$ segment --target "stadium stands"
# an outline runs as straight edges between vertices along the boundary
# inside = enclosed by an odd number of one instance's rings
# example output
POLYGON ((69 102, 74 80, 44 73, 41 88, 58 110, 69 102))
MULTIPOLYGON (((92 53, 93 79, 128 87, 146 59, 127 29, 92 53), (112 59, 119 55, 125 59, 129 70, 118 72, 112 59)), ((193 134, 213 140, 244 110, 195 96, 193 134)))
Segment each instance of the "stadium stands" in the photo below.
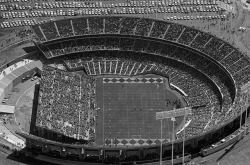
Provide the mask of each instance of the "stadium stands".
POLYGON ((208 77, 201 73, 196 69, 185 66, 180 67, 179 63, 169 59, 167 60, 161 57, 151 57, 141 54, 130 52, 129 55, 125 52, 121 52, 117 53, 116 52, 104 53, 100 52, 96 53, 92 52, 89 54, 78 54, 73 57, 63 60, 69 69, 84 68, 87 74, 93 76, 100 75, 113 74, 122 75, 133 76, 154 70, 158 70, 165 73, 169 76, 170 83, 182 89, 188 96, 186 99, 189 105, 193 107, 204 105, 207 107, 198 108, 197 115, 201 115, 198 117, 192 118, 192 122, 190 125, 191 128, 193 123, 196 123, 201 128, 196 132, 189 135, 187 133, 187 137, 195 135, 204 131, 204 129, 211 117, 212 113, 219 112, 221 103, 219 90, 214 86, 207 82, 212 82, 208 77), (207 116, 200 121, 199 120, 202 115, 207 116), (201 113, 205 111, 207 113, 201 113))
POLYGON ((40 95, 36 124, 39 127, 44 127, 50 130, 53 130, 61 134, 71 137, 88 140, 93 139, 95 133, 94 128, 94 115, 89 116, 90 112, 95 111, 95 104, 96 104, 92 98, 94 94, 93 91, 95 91, 94 79, 69 73, 65 71, 61 70, 48 66, 44 66, 43 69, 40 84, 40 95))
MULTIPOLYGON (((179 88, 188 96, 184 97, 188 105, 192 107, 192 115, 188 115, 185 133, 185 138, 191 139, 197 136, 203 135, 207 132, 216 129, 229 122, 240 114, 240 87, 250 80, 249 74, 250 72, 249 59, 237 49, 226 42, 210 34, 179 24, 144 18, 130 17, 106 17, 91 17, 68 19, 33 26, 33 29, 40 41, 36 43, 39 49, 43 52, 47 59, 59 59, 63 61, 68 71, 45 66, 42 75, 40 90, 40 101, 37 116, 37 126, 55 131, 60 134, 79 139, 83 139, 95 142, 95 120, 94 116, 95 106, 95 84, 94 77, 101 75, 135 76, 152 72, 158 72, 168 77, 170 84, 179 88), (77 71, 84 70, 86 75, 82 76, 75 74, 71 74, 69 71, 77 71)), ((122 161, 140 161, 142 156, 138 150, 132 151, 127 151, 122 161)), ((93 161, 99 155, 101 159, 102 150, 93 150, 84 158, 88 161, 93 161)), ((108 154, 104 156, 105 161, 114 163, 122 159, 115 154, 108 154)), ((160 156, 158 151, 152 151, 143 156, 145 160, 151 160, 156 159, 160 156)), ((177 140, 184 139, 184 131, 179 131, 176 135, 177 140)), ((52 152, 47 153, 57 156, 60 155, 52 152)), ((164 153, 165 157, 169 157, 169 153, 164 153)), ((214 141, 218 138, 215 134, 214 141)))
MULTIPOLYGON (((108 34, 117 33, 129 35, 158 38, 179 43, 205 53, 209 58, 205 58, 194 53, 190 52, 185 49, 181 48, 161 42, 156 42, 149 39, 143 39, 120 37, 112 38, 114 37, 80 39, 82 38, 73 39, 50 44, 50 45, 43 44, 46 48, 43 49, 48 58, 55 57, 72 53, 102 50, 124 50, 129 51, 144 52, 158 55, 181 61, 197 69, 210 78, 216 85, 210 89, 205 86, 200 86, 200 90, 194 90, 201 82, 197 80, 193 79, 193 82, 187 83, 185 82, 193 78, 187 73, 177 74, 176 70, 168 69, 168 75, 175 74, 175 78, 170 77, 170 82, 184 90, 189 95, 186 99, 190 105, 195 106, 204 105, 210 103, 206 108, 207 116, 204 120, 195 124, 194 119, 189 126, 197 125, 201 128, 196 132, 189 136, 191 136, 201 132, 212 128, 219 119, 212 119, 218 116, 223 116, 232 104, 235 97, 235 91, 229 76, 219 76, 224 75, 220 65, 223 65, 231 73, 241 69, 249 64, 249 62, 241 63, 230 70, 227 68, 232 68, 231 64, 231 60, 237 60, 241 59, 240 52, 226 43, 206 33, 198 31, 192 28, 185 27, 182 25, 166 23, 144 19, 132 18, 114 17, 121 25, 111 25, 118 27, 111 30, 118 29, 114 32, 109 32, 104 23, 113 22, 111 17, 105 17, 103 18, 81 18, 84 22, 88 31, 80 34, 103 34, 104 32, 108 34), (220 63, 211 62, 210 57, 220 63), (220 89, 213 93, 215 88, 220 89), (210 47, 218 48, 209 50, 210 47), (207 91, 204 93, 199 93, 202 91, 207 91), (208 96, 203 98, 199 96, 208 96)), ((76 69, 85 68, 88 75, 113 74, 130 75, 134 75, 148 71, 153 68, 155 64, 143 65, 141 62, 125 61, 119 59, 101 60, 87 60, 81 57, 65 59, 65 62, 69 69, 76 69)), ((72 22, 73 23, 80 19, 73 19, 72 22)), ((57 25, 53 23, 51 26, 57 25)), ((200 112, 199 107, 197 112, 200 112)), ((245 57, 241 55, 243 59, 245 57)))
MULTIPOLYGON (((91 34, 119 34, 140 36, 157 38, 162 39, 168 41, 173 41, 184 45, 205 53, 207 56, 212 58, 222 64, 230 73, 236 80, 239 77, 237 72, 247 71, 242 68, 249 66, 249 61, 244 56, 241 52, 234 48, 229 44, 211 35, 183 25, 175 24, 166 22, 166 23, 159 21, 142 18, 124 17, 99 17, 97 18, 77 18, 77 19, 58 21, 62 24, 63 21, 69 21, 65 24, 67 24, 69 29, 67 34, 72 35, 72 29, 76 29, 74 31, 76 35, 91 34), (235 64, 230 63, 230 60, 234 60, 241 59, 235 64), (77 28, 77 22, 85 25, 79 26, 82 28, 77 28), (109 28, 109 22, 113 28, 109 28), (118 21, 116 25, 112 22, 118 21), (71 21, 71 25, 74 27, 69 27, 71 21), (83 32, 79 32, 83 30, 83 32)), ((45 37, 49 40, 59 38, 57 23, 51 23, 40 25, 38 27, 34 26, 33 28, 36 33, 43 43, 45 37), (41 34, 45 34, 42 38, 41 34)), ((117 49, 117 46, 119 46, 119 41, 113 40, 106 47, 104 43, 98 46, 98 49, 117 49)), ((58 51, 62 49, 60 45, 50 50, 54 56, 62 55, 65 54, 65 51, 58 51)), ((85 44, 78 49, 72 51, 94 50, 92 45, 90 44, 80 42, 81 44, 85 44)), ((135 47, 131 42, 126 45, 122 45, 124 49, 128 50, 133 49, 133 45, 135 50, 142 49, 135 47)), ((145 46, 146 43, 141 43, 141 47, 144 48, 145 46)), ((250 78, 246 77, 245 80, 244 82, 250 78)), ((106 43, 108 43, 108 39, 106 39, 106 43)), ((125 41, 121 41, 121 43, 125 43, 125 41)), ((46 56, 51 58, 51 55, 46 56)), ((240 86, 243 83, 239 82, 240 86)))

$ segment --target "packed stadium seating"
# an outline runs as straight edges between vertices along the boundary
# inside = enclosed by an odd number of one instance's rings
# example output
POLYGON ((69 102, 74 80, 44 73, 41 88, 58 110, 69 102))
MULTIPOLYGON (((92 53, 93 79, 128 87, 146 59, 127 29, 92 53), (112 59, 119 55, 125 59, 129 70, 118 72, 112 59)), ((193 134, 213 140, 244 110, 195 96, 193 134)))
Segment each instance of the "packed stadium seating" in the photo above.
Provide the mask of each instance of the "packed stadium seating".
MULTIPOLYGON (((206 131, 212 128, 211 125, 215 125, 215 123, 210 121, 217 121, 211 117, 223 116, 231 105, 235 97, 234 86, 230 83, 231 79, 227 76, 220 76, 225 75, 218 65, 212 62, 208 59, 201 56, 197 56, 197 54, 189 52, 184 49, 169 45, 162 48, 163 43, 157 43, 147 40, 123 38, 103 38, 98 41, 95 39, 80 39, 67 41, 59 43, 55 47, 52 43, 53 51, 45 54, 55 54, 55 56, 78 52, 75 50, 80 50, 84 52, 89 51, 95 51, 104 49, 113 50, 133 50, 139 52, 151 53, 162 56, 181 61, 199 70, 217 85, 216 87, 211 87, 211 89, 200 86, 201 90, 195 90, 200 82, 194 79, 194 81, 188 84, 187 81, 193 78, 187 73, 185 71, 181 74, 176 74, 176 71, 169 68, 167 69, 168 75, 175 74, 175 78, 170 77, 171 82, 185 91, 189 96, 187 100, 193 107, 210 103, 212 107, 206 108, 209 115, 205 120, 204 124, 199 123, 196 125, 202 126, 203 130, 206 125, 206 131), (82 48, 78 48, 77 43, 84 43, 84 46, 79 46, 82 48), (223 103, 219 96, 221 94, 223 99, 223 103), (64 49, 61 48, 62 45, 69 45, 64 47, 64 49), (203 97, 207 95, 208 98, 201 98, 203 97), (218 96, 217 100, 213 95, 218 96), (214 113, 218 114, 210 117, 214 113), (214 90, 217 86, 218 91, 214 90), (213 90, 217 92, 213 94, 213 90), (191 85, 195 82, 196 85, 191 85), (206 91, 206 93, 202 92, 200 91, 206 91), (60 48, 55 51, 59 46, 60 48)), ((141 60, 140 62, 129 61, 117 59, 101 60, 87 59, 85 58, 76 57, 75 59, 71 57, 68 59, 64 60, 69 69, 85 68, 88 75, 113 74, 130 75, 136 75, 145 71, 149 71, 156 66, 152 63, 148 65, 149 60, 144 65, 141 60)), ((222 65, 226 63, 227 59, 223 59, 222 65)), ((195 123, 193 119, 190 125, 190 128, 194 122, 195 123)), ((159 70, 167 70, 164 67, 159 70)), ((236 49, 234 53, 238 53, 236 49)), ((177 38, 172 35, 172 38, 177 38)), ((167 63, 165 67, 169 66, 167 63)), ((220 120, 218 118, 217 124, 220 120)), ((198 130, 197 133, 201 133, 198 130)))
MULTIPOLYGON (((155 58, 145 57, 145 55, 132 52, 127 53, 125 52, 105 52, 101 51, 99 52, 90 52, 90 54, 85 53, 83 54, 80 53, 70 57, 66 57, 64 61, 66 65, 69 69, 85 69, 87 74, 93 76, 98 75, 113 74, 133 76, 134 75, 143 74, 143 72, 148 72, 152 70, 158 70, 169 75, 169 79, 172 84, 181 88, 188 96, 186 99, 189 104, 193 107, 198 107, 193 109, 193 115, 188 118, 192 121, 191 122, 186 129, 186 138, 197 135, 223 123, 228 120, 225 116, 229 107, 230 107, 235 96, 235 95, 229 92, 233 90, 233 86, 227 81, 231 81, 225 76, 218 76, 223 74, 217 66, 206 59, 200 61, 195 56, 195 54, 190 54, 190 57, 186 56, 183 61, 185 63, 193 67, 188 69, 175 63, 172 61, 165 61, 161 57, 155 58), (209 81, 216 83, 219 87, 220 91, 215 86, 208 83, 209 81), (223 103, 220 102, 220 92, 223 94, 223 103), (211 67, 208 71, 207 66, 201 64, 209 65, 211 67), (202 63, 195 63, 195 59, 202 63), (208 80, 210 76, 212 78, 208 80), (223 105, 221 110, 221 104, 223 105), (207 105, 204 108, 203 105, 207 105)), ((173 55, 172 53, 171 57, 175 57, 174 59, 183 54, 185 50, 179 50, 173 55)), ((177 137, 182 139, 182 132, 177 137)))
MULTIPOLYGON (((195 67, 196 69, 200 70, 210 77, 218 86, 222 90, 221 92, 225 98, 229 98, 226 96, 230 95, 232 101, 234 95, 233 90, 227 90, 233 88, 228 81, 230 81, 226 75, 224 78, 219 76, 223 73, 216 71, 220 69, 216 64, 212 63, 207 59, 199 56, 184 49, 178 48, 178 50, 175 46, 167 45, 163 46, 163 43, 155 42, 139 39, 123 38, 119 38, 119 40, 112 43, 109 42, 115 38, 104 38, 99 41, 95 39, 92 41, 85 39, 80 39, 67 41, 55 44, 58 46, 48 46, 48 48, 53 47, 53 51, 46 51, 44 48, 45 55, 50 58, 52 53, 54 56, 58 56, 59 53, 65 54, 79 52, 75 50, 87 51, 92 50, 90 51, 101 50, 106 50, 106 48, 122 50, 146 51, 146 52, 155 54, 163 56, 182 61, 190 65, 195 67), (84 43, 86 46, 77 46, 77 43, 84 43), (65 46, 61 46, 65 49, 59 47, 62 45, 67 45, 65 46)), ((88 69, 87 71, 93 71, 89 74, 91 75, 99 74, 103 71, 100 69, 94 69, 90 67, 93 65, 96 67, 104 65, 101 63, 99 64, 95 62, 86 64, 89 65, 91 70, 88 69)), ((136 67, 140 67, 138 62, 130 73, 130 71, 126 72, 126 76, 136 72, 136 67)), ((79 63, 72 64, 71 68, 76 68, 82 66, 81 61, 77 62, 79 63)), ((116 65, 116 61, 111 61, 112 65, 116 65)), ((118 73, 120 66, 120 62, 118 62, 118 73)), ((115 70, 112 70, 111 74, 115 72, 115 70)), ((133 67, 131 63, 131 67, 133 67)))
POLYGON ((73 75, 65 71, 54 68, 52 67, 47 66, 43 67, 42 78, 40 84, 40 96, 36 123, 37 121, 37 126, 43 127, 54 130, 61 134, 72 137, 83 139, 89 139, 93 138, 95 133, 93 129, 94 124, 93 115, 89 116, 89 111, 94 111, 94 107, 95 102, 92 98, 93 93, 91 92, 95 91, 95 81, 91 78, 77 75, 73 75))
MULTIPOLYGON (((47 41, 65 36, 67 37, 73 35, 73 28, 74 30, 74 35, 82 35, 87 34, 91 35, 96 34, 120 34, 138 36, 150 37, 162 39, 166 41, 171 41, 176 42, 200 51, 215 60, 221 63, 230 73, 234 78, 238 80, 239 85, 249 80, 248 76, 243 79, 240 78, 241 73, 246 74, 248 68, 249 62, 243 54, 229 44, 213 36, 195 29, 181 25, 167 22, 165 23, 159 21, 142 18, 124 17, 99 17, 97 18, 80 18, 69 20, 65 20, 53 23, 53 22, 44 24, 39 26, 34 26, 33 29, 42 43, 46 37, 47 41), (60 27, 59 29, 57 24, 60 24, 59 27, 66 24, 65 29, 69 29, 62 31, 60 27), (232 64, 231 60, 236 60, 236 62, 232 64), (68 26, 72 24, 72 27, 68 26), (65 33, 67 34, 60 34, 65 33)), ((122 49, 131 50, 129 49, 140 50, 145 49, 146 42, 141 43, 138 39, 134 46, 132 41, 128 42, 116 40, 114 39, 99 40, 99 46, 93 47, 89 41, 80 39, 74 42, 73 45, 78 45, 79 48, 71 49, 71 52, 98 49, 117 49, 117 46, 121 45, 122 49), (77 44, 81 42, 81 46, 77 44), (125 45, 121 43, 128 43, 125 45), (113 41, 111 43, 107 41, 113 41), (140 45, 136 44, 136 43, 140 43, 140 45), (105 46, 105 44, 110 43, 105 46)), ((64 54, 66 51, 57 51, 58 47, 53 47, 52 51, 54 52, 52 57, 64 54)), ((160 46, 159 47, 151 46, 156 51, 160 46)), ((51 55, 47 56, 51 58, 51 55)), ((69 50, 67 49, 67 54, 69 50)))
MULTIPOLYGON (((151 57, 144 54, 140 54, 132 52, 127 53, 125 52, 104 52, 91 52, 88 54, 77 54, 72 57, 66 57, 64 61, 66 65, 69 69, 85 69, 87 74, 93 76, 100 75, 113 74, 122 75, 133 76, 141 74, 155 70, 166 73, 169 77, 170 83, 182 89, 188 96, 186 99, 189 105, 193 107, 197 107, 202 106, 198 109, 197 114, 195 110, 194 112, 198 117, 194 115, 191 123, 189 127, 193 128, 193 126, 198 125, 200 129, 192 134, 187 134, 187 137, 196 135, 203 132, 206 125, 209 121, 213 113, 220 112, 221 108, 220 92, 213 83, 204 73, 200 72, 194 68, 184 65, 180 66, 177 62, 170 59, 166 60, 160 56, 156 58, 151 57), (202 119, 199 117, 203 115, 207 116, 202 119), (202 111, 207 113, 198 113, 202 111), (204 104, 206 108, 202 107, 204 104)), ((229 105, 233 104, 230 101, 229 105)))
MULTIPOLYGON (((49 67, 45 67, 43 73, 41 83, 41 94, 37 124, 39 126, 55 130, 59 133, 72 137, 89 140, 91 142, 95 142, 95 120, 93 116, 85 113, 90 111, 95 115, 94 93, 90 92, 95 90, 94 76, 109 75, 134 76, 155 72, 161 73, 167 76, 171 87, 177 87, 183 91, 184 98, 189 106, 192 107, 192 115, 187 116, 185 128, 185 138, 193 138, 223 125, 231 120, 240 114, 240 87, 250 80, 249 74, 250 70, 249 59, 240 51, 226 42, 212 35, 193 28, 171 22, 166 22, 144 18, 118 16, 114 17, 90 17, 67 19, 33 26, 33 30, 37 35, 37 40, 36 44, 48 60, 59 59, 65 66, 68 71, 61 70, 49 67), (82 76, 74 74, 67 74, 71 71, 77 71, 82 69, 86 75, 82 76), (70 109, 68 113, 59 114, 59 109, 70 109), (71 93, 66 95, 66 89, 71 93), (55 91, 51 93, 51 87, 55 91), (48 109, 48 113, 43 112, 48 109)), ((136 161, 140 160, 140 153, 136 152, 128 152, 122 161, 136 161)), ((144 160, 151 160, 156 159, 160 156, 158 151, 153 151, 144 155, 144 160)), ((116 163, 120 158, 116 155, 110 155, 106 154, 104 160, 108 163, 116 163)), ((184 131, 180 130, 175 136, 179 140, 184 138, 184 131)), ((90 154, 84 159, 91 161, 95 159, 97 154, 90 154)), ((74 154, 69 158, 74 160, 74 154)), ((167 157, 168 153, 162 154, 167 157)))

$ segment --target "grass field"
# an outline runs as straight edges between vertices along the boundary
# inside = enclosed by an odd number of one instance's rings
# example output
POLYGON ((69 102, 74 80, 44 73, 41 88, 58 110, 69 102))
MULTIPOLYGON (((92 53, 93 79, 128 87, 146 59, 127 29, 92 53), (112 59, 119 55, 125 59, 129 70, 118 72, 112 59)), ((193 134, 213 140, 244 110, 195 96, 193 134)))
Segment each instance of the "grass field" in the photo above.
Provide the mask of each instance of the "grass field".
MULTIPOLYGON (((102 145, 105 139, 115 138, 120 139, 160 139, 161 135, 160 131, 161 129, 161 124, 159 120, 156 120, 156 112, 168 110, 172 110, 175 105, 173 102, 179 98, 167 88, 168 82, 165 78, 149 75, 143 77, 148 79, 148 80, 137 82, 133 81, 125 82, 126 77, 98 77, 96 87, 97 85, 97 105, 100 109, 99 115, 97 119, 96 133, 97 141, 97 145, 102 145), (154 78, 155 82, 149 82, 154 80, 148 78, 154 78), (170 103, 166 104, 168 100, 170 103)), ((168 118, 163 121, 163 139, 169 139, 171 135, 172 124, 168 118)), ((182 118, 178 118, 175 127, 178 128, 182 122, 182 118)))

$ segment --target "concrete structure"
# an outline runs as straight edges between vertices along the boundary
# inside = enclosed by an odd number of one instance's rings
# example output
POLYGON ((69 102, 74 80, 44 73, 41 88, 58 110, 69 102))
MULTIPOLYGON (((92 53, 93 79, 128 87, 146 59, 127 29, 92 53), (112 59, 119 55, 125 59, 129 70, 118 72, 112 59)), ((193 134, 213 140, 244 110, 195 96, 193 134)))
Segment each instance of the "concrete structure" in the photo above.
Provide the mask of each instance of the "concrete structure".
POLYGON ((0 105, 0 113, 6 113, 13 114, 15 109, 15 106, 4 105, 0 105))
POLYGON ((42 65, 43 65, 41 61, 37 61, 27 60, 24 59, 24 60, 18 62, 6 68, 1 72, 0 77, 0 99, 1 103, 2 101, 11 90, 18 84, 22 82, 23 78, 26 78, 31 77, 35 74, 37 73, 40 74, 41 72, 42 65))
MULTIPOLYGON (((41 61, 36 61, 24 59, 24 60, 18 62, 6 68, 1 72, 0 77, 0 103, 6 97, 8 93, 10 93, 15 86, 22 82, 23 78, 27 78, 31 77, 35 74, 40 74, 41 72, 42 65, 43 65, 41 61)), ((25 142, 12 133, 10 130, 3 125, 0 125, 0 137, 1 137, 11 143, 21 148, 25 148, 25 142)), ((0 105, 0 113, 12 113, 13 115, 16 106, 0 105)))

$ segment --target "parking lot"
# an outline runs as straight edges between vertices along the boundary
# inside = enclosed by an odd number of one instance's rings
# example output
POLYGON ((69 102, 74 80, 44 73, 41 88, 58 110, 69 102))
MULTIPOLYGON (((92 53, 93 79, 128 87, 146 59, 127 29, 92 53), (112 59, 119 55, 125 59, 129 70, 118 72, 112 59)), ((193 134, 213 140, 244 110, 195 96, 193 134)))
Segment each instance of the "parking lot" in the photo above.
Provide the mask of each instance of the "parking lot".
MULTIPOLYGON (((128 1, 124 3, 122 0, 113 1, 93 2, 63 2, 57 1, 37 3, 35 2, 27 2, 27 0, 15 0, 11 5, 7 5, 6 2, 8 0, 2 0, 0 3, 1 16, 5 21, 1 23, 1 28, 9 28, 14 27, 35 25, 36 24, 54 20, 61 19, 65 17, 91 15, 134 15, 153 18, 156 17, 161 18, 167 20, 201 20, 224 19, 230 16, 228 13, 225 13, 225 8, 221 6, 221 4, 214 0, 207 1, 203 0, 192 0, 186 1, 182 0, 168 1, 128 1)), ((225 0, 224 2, 220 2, 226 5, 233 5, 230 0, 225 0)))

